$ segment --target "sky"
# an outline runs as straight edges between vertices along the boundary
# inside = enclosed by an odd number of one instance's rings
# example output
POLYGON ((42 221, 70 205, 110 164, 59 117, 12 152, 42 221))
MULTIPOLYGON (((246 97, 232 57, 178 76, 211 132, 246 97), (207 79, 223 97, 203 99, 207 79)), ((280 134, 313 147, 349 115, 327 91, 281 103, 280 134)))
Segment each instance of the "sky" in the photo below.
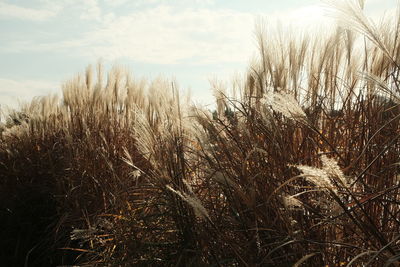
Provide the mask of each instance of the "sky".
MULTIPOLYGON (((245 72, 250 60, 257 54, 257 45, 255 35, 255 25, 261 18, 269 21, 278 20, 284 23, 306 28, 328 22, 326 11, 318 0, 140 0, 0 0, 0 107, 10 106, 15 108, 18 103, 32 99, 33 97, 53 93, 61 94, 61 84, 84 70, 88 64, 96 64, 99 60, 108 68, 115 65, 124 66, 136 77, 155 78, 161 75, 167 78, 175 79, 181 88, 191 90, 194 101, 203 104, 210 104, 212 100, 210 80, 217 78, 227 82, 236 74, 245 72)), ((366 0, 366 6, 369 13, 377 16, 387 10, 396 8, 396 0, 366 0)))

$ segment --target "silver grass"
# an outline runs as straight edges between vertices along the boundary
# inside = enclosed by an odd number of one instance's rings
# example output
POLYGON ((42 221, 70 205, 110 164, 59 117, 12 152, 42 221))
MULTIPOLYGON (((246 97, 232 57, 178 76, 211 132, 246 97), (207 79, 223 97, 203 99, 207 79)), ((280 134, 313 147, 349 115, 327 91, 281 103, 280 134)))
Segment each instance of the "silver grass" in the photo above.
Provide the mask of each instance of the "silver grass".
POLYGON ((349 180, 348 180, 335 160, 324 155, 323 156, 322 154, 321 159, 323 166, 323 170, 332 178, 339 182, 342 186, 349 187, 349 180))
POLYGON ((266 100, 266 103, 270 102, 271 107, 274 111, 282 113, 285 117, 299 121, 306 122, 307 120, 307 116, 293 95, 289 93, 284 92, 280 92, 278 93, 272 93, 271 100, 266 100))
POLYGON ((287 195, 283 197, 283 202, 285 207, 290 209, 291 208, 296 208, 294 207, 300 208, 298 207, 303 207, 303 203, 294 196, 289 196, 287 195))
POLYGON ((381 49, 387 56, 391 57, 389 50, 383 40, 383 36, 379 32, 377 27, 373 21, 366 17, 364 13, 363 14, 364 1, 344 0, 338 0, 334 1, 330 0, 324 1, 329 5, 327 6, 333 7, 332 11, 333 15, 340 21, 343 27, 353 30, 362 34, 365 36, 381 49))
POLYGON ((178 196, 183 200, 187 202, 193 209, 197 218, 205 220, 206 219, 211 220, 209 215, 207 211, 198 198, 191 192, 191 195, 188 194, 184 192, 178 191, 172 188, 171 186, 167 185, 166 188, 178 196))
POLYGON ((306 180, 312 183, 318 187, 322 189, 328 190, 330 189, 336 191, 336 189, 329 177, 329 175, 325 170, 313 167, 302 165, 297 165, 293 167, 295 167, 299 170, 300 170, 302 174, 300 175, 305 178, 306 178, 306 180))

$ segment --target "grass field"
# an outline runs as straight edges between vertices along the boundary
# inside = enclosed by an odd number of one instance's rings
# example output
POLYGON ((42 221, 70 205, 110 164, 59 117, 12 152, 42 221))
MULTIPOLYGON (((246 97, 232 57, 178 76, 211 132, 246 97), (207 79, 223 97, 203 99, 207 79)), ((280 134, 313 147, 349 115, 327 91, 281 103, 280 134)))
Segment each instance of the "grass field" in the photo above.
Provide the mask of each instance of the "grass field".
POLYGON ((333 14, 338 17, 340 27, 319 33, 279 32, 272 34, 260 25, 257 32, 259 54, 242 77, 234 80, 228 89, 218 82, 213 83, 216 110, 209 110, 192 104, 192 99, 172 81, 165 79, 150 81, 134 78, 121 68, 111 69, 105 80, 102 65, 87 68, 86 72, 63 84, 61 96, 40 97, 10 113, 0 132, 0 243, 1 266, 52 266, 65 265, 94 266, 360 266, 400 266, 400 105, 400 16, 382 18, 378 24, 370 20, 362 12, 363 1, 335 3, 333 14))

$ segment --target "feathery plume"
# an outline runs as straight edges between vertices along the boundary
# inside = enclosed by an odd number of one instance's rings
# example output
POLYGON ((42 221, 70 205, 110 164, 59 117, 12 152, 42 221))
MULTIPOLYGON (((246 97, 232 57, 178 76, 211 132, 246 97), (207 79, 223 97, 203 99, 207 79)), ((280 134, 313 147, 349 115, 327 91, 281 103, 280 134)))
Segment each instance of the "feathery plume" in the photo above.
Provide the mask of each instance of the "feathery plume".
POLYGON ((285 92, 280 92, 278 93, 272 93, 272 96, 270 96, 270 100, 266 99, 266 103, 270 102, 271 107, 274 111, 282 113, 285 117, 299 121, 306 122, 307 120, 307 116, 293 95, 290 94, 285 92))
POLYGON ((325 170, 313 167, 302 165, 297 165, 293 167, 295 167, 302 172, 302 176, 306 178, 306 180, 310 182, 323 189, 331 189, 335 190, 335 188, 330 179, 328 174, 325 170))
POLYGON ((323 166, 323 170, 331 177, 338 181, 344 186, 348 187, 349 186, 349 182, 347 178, 345 176, 335 160, 327 157, 326 155, 322 155, 321 158, 321 159, 323 166))
MULTIPOLYGON (((178 191, 172 188, 171 186, 167 185, 166 188, 177 195, 183 200, 187 202, 193 209, 197 218, 202 219, 206 219, 206 218, 210 220, 210 217, 207 211, 198 198, 191 191, 192 195, 186 194, 188 193, 178 191)), ((190 192, 191 188, 191 186, 189 190, 190 192)), ((184 183, 187 184, 187 182, 184 183)))
POLYGON ((299 207, 303 207, 303 205, 301 201, 297 199, 293 196, 292 196, 287 195, 283 197, 283 202, 285 207, 288 208, 299 207))

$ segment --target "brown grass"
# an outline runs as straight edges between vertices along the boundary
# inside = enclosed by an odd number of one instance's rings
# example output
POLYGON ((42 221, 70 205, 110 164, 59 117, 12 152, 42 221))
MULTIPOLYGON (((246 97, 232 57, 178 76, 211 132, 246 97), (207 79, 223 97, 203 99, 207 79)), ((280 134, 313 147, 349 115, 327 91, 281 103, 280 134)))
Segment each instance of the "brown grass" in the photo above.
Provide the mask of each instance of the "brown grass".
POLYGON ((259 266, 341 266, 345 265, 396 266, 400 263, 399 157, 400 153, 399 100, 400 17, 385 18, 378 26, 362 14, 363 1, 336 5, 335 11, 343 25, 331 32, 318 35, 287 33, 276 36, 267 35, 261 26, 258 34, 260 58, 251 65, 243 80, 236 80, 233 93, 215 82, 216 112, 191 105, 189 98, 176 88, 175 83, 161 79, 150 82, 134 79, 121 69, 112 69, 105 82, 100 65, 95 76, 92 69, 64 84, 62 98, 51 97, 39 98, 11 114, 1 133, 0 152, 0 179, 1 245, 0 250, 6 265, 40 266, 70 264, 88 265, 259 266))

